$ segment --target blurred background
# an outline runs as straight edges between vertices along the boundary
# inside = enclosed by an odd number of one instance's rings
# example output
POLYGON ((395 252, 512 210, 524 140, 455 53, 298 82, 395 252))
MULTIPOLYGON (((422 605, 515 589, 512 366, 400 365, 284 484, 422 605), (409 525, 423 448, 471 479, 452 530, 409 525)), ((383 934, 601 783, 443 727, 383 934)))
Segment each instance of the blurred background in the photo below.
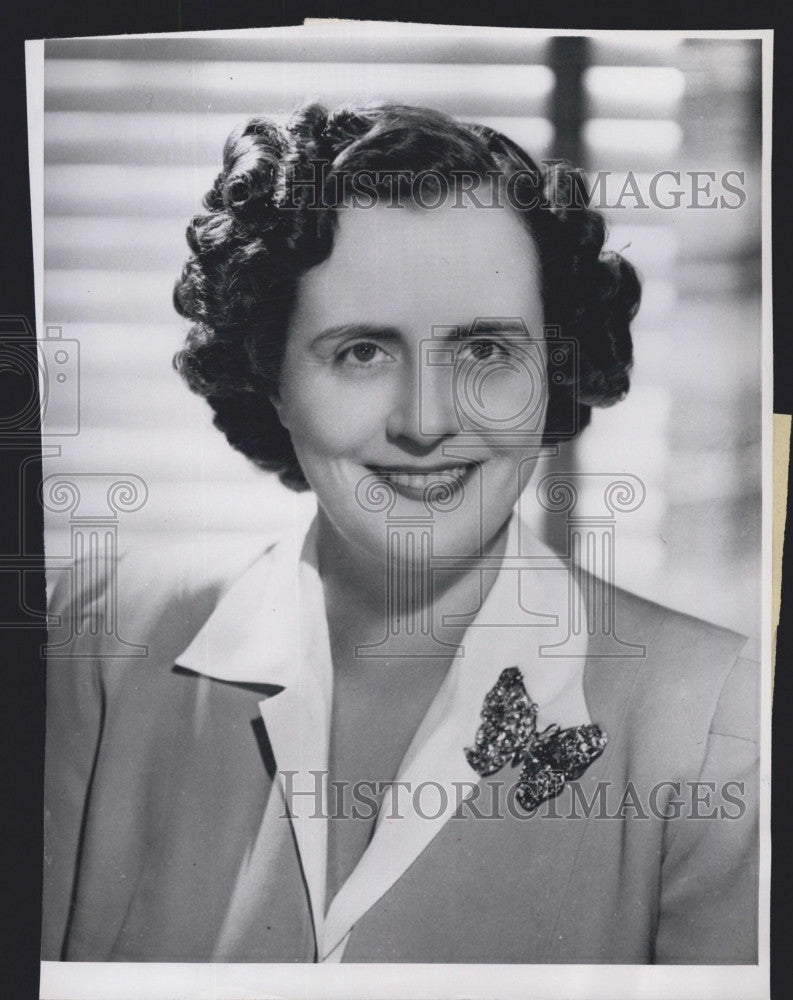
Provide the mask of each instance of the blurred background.
MULTIPOLYGON (((629 473, 641 478, 648 492, 641 508, 618 518, 616 577, 621 585, 668 605, 757 636, 759 629, 761 510, 760 41, 677 38, 624 32, 605 39, 541 37, 521 31, 394 26, 387 34, 339 26, 311 30, 284 29, 256 38, 166 38, 54 40, 46 42, 44 140, 44 322, 71 365, 79 353, 79 401, 53 383, 44 402, 44 474, 123 473, 139 475, 149 487, 145 505, 118 518, 121 546, 179 535, 269 533, 312 510, 312 495, 290 493, 273 477, 253 469, 212 426, 208 407, 186 390, 170 365, 186 328, 171 306, 172 287, 187 254, 184 230, 218 171, 224 138, 241 119, 262 112, 282 121, 307 98, 334 103, 388 99, 438 107, 460 118, 490 124, 524 145, 536 159, 561 156, 605 176, 605 211, 610 227, 609 248, 622 251, 644 278, 643 304, 634 326, 635 366, 632 391, 624 404, 594 413, 590 429, 543 462, 536 479, 550 471, 629 473), (740 201, 720 184, 725 171, 742 171, 745 202, 738 208, 692 208, 691 171, 709 171, 716 180, 693 199, 740 201), (680 171, 680 205, 661 209, 647 196, 652 177, 662 171, 680 171), (639 194, 623 194, 629 171, 639 194)), ((557 548, 566 544, 564 516, 539 512, 529 487, 522 513, 557 548)), ((71 547, 68 513, 47 511, 47 556, 65 556, 71 547)), ((676 179, 665 176, 657 198, 672 206, 676 179)), ((581 511, 600 512, 599 497, 583 495, 581 511)))

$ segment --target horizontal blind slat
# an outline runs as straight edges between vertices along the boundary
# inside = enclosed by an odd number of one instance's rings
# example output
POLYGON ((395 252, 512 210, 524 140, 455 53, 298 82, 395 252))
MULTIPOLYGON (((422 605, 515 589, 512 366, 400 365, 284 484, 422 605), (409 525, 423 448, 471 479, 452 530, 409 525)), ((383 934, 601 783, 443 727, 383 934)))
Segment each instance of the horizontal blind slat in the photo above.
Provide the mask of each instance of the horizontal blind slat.
MULTIPOLYGON (((204 166, 219 170, 224 143, 231 130, 247 119, 244 114, 203 112, 194 116, 165 111, 118 112, 48 111, 44 116, 45 164, 108 164, 143 165, 155 163, 160 166, 204 166)), ((484 115, 477 119, 479 124, 487 125, 503 133, 525 147, 536 159, 550 152, 555 130, 546 117, 526 115, 484 115)), ((262 106, 258 111, 282 126, 288 116, 279 110, 262 106)))
POLYGON ((596 65, 586 70, 583 75, 583 82, 588 116, 598 118, 629 118, 646 119, 675 117, 678 113, 685 89, 685 75, 677 68, 668 66, 650 67, 620 66, 616 67, 596 65))
POLYGON ((319 94, 326 105, 355 101, 395 100, 401 103, 425 103, 431 94, 433 106, 458 114, 543 114, 555 81, 554 73, 545 66, 428 64, 414 63, 323 63, 277 64, 158 62, 137 63, 107 60, 55 60, 45 64, 45 110, 154 111, 257 113, 263 107, 288 111, 319 94))
POLYGON ((45 215, 109 215, 127 218, 155 216, 186 220, 196 212, 203 211, 201 200, 212 185, 217 174, 217 167, 199 166, 188 172, 182 167, 110 164, 50 164, 44 168, 44 193, 45 215))

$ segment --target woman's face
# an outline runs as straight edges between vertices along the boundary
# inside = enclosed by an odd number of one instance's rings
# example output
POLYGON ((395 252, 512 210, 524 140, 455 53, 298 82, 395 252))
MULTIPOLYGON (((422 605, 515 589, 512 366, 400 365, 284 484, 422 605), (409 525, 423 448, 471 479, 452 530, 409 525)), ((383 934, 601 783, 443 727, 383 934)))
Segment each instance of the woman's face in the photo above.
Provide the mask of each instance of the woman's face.
POLYGON ((337 232, 330 258, 303 275, 288 335, 278 398, 274 402, 328 526, 342 542, 378 559, 385 558, 386 523, 407 525, 416 521, 432 524, 433 554, 470 555, 486 551, 501 530, 536 464, 546 412, 547 390, 539 260, 530 233, 512 209, 445 205, 433 211, 403 207, 346 208, 339 211, 337 232))

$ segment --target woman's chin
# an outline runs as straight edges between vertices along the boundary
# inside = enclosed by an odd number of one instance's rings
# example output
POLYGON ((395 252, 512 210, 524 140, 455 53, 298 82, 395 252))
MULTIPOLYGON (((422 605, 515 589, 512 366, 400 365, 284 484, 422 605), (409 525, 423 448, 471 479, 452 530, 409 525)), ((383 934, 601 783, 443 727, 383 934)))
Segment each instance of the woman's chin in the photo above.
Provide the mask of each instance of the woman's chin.
POLYGON ((353 550, 368 561, 392 566, 400 572, 411 566, 430 566, 433 560, 453 558, 476 557, 488 554, 509 520, 511 509, 501 517, 484 519, 478 516, 460 516, 464 512, 457 511, 412 517, 408 514, 389 518, 379 515, 364 516, 354 522, 336 526, 336 530, 342 535, 352 557, 353 550))

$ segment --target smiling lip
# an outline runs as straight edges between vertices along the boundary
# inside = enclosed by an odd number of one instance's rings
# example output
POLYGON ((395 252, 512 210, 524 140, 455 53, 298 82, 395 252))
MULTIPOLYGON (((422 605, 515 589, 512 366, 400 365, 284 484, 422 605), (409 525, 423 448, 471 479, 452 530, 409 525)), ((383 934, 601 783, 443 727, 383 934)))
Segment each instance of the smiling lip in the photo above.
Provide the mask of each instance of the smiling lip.
POLYGON ((372 468, 374 472, 389 482, 400 491, 410 495, 421 496, 426 488, 432 484, 441 482, 454 486, 458 485, 476 466, 470 463, 463 463, 451 466, 437 467, 432 469, 382 468, 372 468))

